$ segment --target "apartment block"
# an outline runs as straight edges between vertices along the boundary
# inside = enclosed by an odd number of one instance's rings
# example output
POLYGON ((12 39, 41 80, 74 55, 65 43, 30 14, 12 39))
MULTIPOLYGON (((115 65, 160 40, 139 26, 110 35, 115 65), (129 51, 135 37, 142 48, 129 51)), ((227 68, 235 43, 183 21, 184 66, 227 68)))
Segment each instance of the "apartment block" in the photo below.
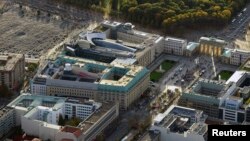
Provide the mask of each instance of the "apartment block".
POLYGON ((5 85, 10 89, 14 89, 18 87, 22 82, 24 78, 24 76, 25 60, 24 55, 20 54, 3 53, 1 54, 0 55, 0 77, 1 75, 0 85, 5 85))

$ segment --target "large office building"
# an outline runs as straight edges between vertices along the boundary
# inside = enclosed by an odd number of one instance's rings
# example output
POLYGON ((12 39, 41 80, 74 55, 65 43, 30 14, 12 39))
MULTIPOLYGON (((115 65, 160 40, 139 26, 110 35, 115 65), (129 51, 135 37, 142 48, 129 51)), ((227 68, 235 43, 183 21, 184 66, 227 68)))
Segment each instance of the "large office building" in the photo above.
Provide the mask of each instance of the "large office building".
POLYGON ((25 61, 24 56, 25 55, 19 54, 3 53, 1 54, 0 55, 0 74, 1 76, 0 85, 5 85, 10 89, 14 89, 18 87, 22 82, 24 78, 25 61))
POLYGON ((15 111, 15 121, 17 125, 21 125, 23 131, 28 135, 36 136, 44 140, 62 141, 67 139, 71 141, 91 141, 107 127, 113 120, 117 118, 119 110, 118 103, 99 103, 91 100, 75 99, 59 97, 46 96, 40 95, 22 94, 10 103, 7 107, 12 107, 15 111), (59 122, 60 114, 65 121, 70 120, 73 118, 78 118, 82 120, 76 127, 69 126, 67 125, 63 126, 59 125, 58 126, 59 122))
POLYGON ((4 107, 0 109, 0 139, 5 135, 9 133, 10 130, 14 127, 15 127, 15 116, 14 109, 9 107, 4 107))
POLYGON ((112 63, 110 62, 117 61, 126 64, 137 64, 142 66, 146 66, 150 64, 154 59, 162 53, 164 42, 163 37, 153 34, 143 32, 135 30, 133 25, 130 23, 122 23, 116 22, 104 21, 96 31, 87 32, 83 32, 79 34, 79 39, 75 43, 67 44, 65 46, 65 50, 67 55, 81 57, 107 63, 112 63), (100 28, 104 30, 99 31, 100 28))
POLYGON ((187 46, 187 40, 181 39, 170 37, 166 37, 164 43, 164 52, 169 54, 178 55, 184 55, 185 50, 187 46))
POLYGON ((179 101, 179 105, 193 108, 201 110, 211 118, 222 119, 220 120, 226 121, 232 123, 240 123, 247 122, 249 115, 247 114, 249 110, 250 100, 250 73, 245 71, 236 71, 225 83, 216 81, 208 80, 201 80, 196 83, 192 88, 183 93, 179 101))
POLYGON ((247 121, 247 116, 248 108, 250 104, 250 89, 249 84, 250 80, 250 73, 245 71, 236 71, 229 79, 226 83, 226 84, 235 83, 236 87, 232 94, 226 98, 222 105, 220 107, 220 118, 226 121, 236 123, 241 123, 245 121, 247 121))
POLYGON ((54 62, 49 62, 34 78, 31 82, 31 93, 34 94, 71 97, 79 97, 88 98, 100 101, 113 101, 111 102, 119 101, 120 108, 125 110, 148 88, 149 82, 149 75, 148 71, 145 67, 132 65, 126 65, 119 63, 114 63, 110 64, 102 63, 91 60, 66 56, 61 56, 54 62))
POLYGON ((224 47, 226 47, 227 43, 226 41, 210 37, 201 37, 199 43, 200 41, 200 48, 199 53, 207 55, 212 55, 216 57, 220 57, 222 55, 224 47))
POLYGON ((225 121, 233 122, 237 123, 241 123, 245 121, 245 109, 243 105, 243 98, 237 95, 232 95, 234 96, 229 96, 225 101, 220 107, 220 113, 219 118, 224 120, 225 121))
POLYGON ((197 83, 192 86, 192 88, 184 92, 181 97, 178 103, 179 105, 187 107, 193 108, 204 111, 204 113, 211 117, 215 118, 219 118, 219 108, 227 97, 232 94, 236 87, 236 85, 231 83, 227 85, 224 84, 216 81, 210 80, 199 80, 197 83))
POLYGON ((207 138, 207 125, 204 123, 207 116, 203 114, 203 112, 202 111, 184 107, 172 105, 172 106, 163 113, 158 114, 153 120, 153 124, 150 130, 156 131, 160 132, 160 141, 205 141, 207 138))

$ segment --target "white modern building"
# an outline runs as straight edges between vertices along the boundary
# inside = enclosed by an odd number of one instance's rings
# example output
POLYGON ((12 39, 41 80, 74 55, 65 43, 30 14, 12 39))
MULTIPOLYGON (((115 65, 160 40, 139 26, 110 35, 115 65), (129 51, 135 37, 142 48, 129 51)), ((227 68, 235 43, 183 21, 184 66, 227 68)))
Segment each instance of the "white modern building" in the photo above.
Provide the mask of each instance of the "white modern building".
POLYGON ((243 98, 234 96, 231 96, 227 98, 225 102, 225 106, 224 104, 221 108, 220 106, 220 110, 223 110, 223 118, 221 118, 225 121, 233 122, 237 123, 238 122, 240 123, 244 121, 245 113, 245 109, 241 108, 241 107, 243 104, 243 98))
POLYGON ((136 49, 135 55, 136 63, 139 65, 146 66, 153 62, 156 57, 163 53, 164 45, 164 39, 162 36, 145 32, 139 31, 133 28, 136 27, 130 23, 122 23, 109 21, 105 21, 103 22, 102 22, 101 26, 106 28, 111 32, 108 32, 107 37, 116 40, 122 44, 128 47, 136 49))
POLYGON ((185 51, 187 44, 187 40, 181 39, 170 37, 166 37, 165 39, 164 48, 164 52, 169 54, 178 55, 184 55, 184 51, 185 51))
POLYGON ((152 131, 156 131, 160 132, 160 141, 205 141, 207 137, 207 125, 204 123, 207 116, 203 115, 203 112, 198 110, 193 109, 179 106, 172 105, 169 109, 164 112, 159 114, 154 118, 152 127, 149 129, 152 131))
POLYGON ((64 117, 68 119, 69 119, 73 117, 77 117, 83 120, 85 119, 92 114, 95 110, 99 109, 102 105, 101 103, 94 102, 93 100, 85 101, 83 101, 75 99, 68 99, 65 101, 64 108, 64 117))
POLYGON ((22 94, 10 103, 8 106, 14 109, 13 116, 18 124, 21 125, 23 131, 28 135, 36 136, 44 140, 49 140, 61 141, 58 134, 60 134, 60 138, 66 136, 65 134, 68 134, 68 130, 61 130, 64 128, 71 128, 66 126, 65 127, 58 125, 60 114, 65 120, 69 120, 74 117, 82 119, 82 122, 78 126, 73 128, 81 131, 78 136, 76 140, 83 141, 88 141, 84 139, 86 134, 90 134, 92 140, 111 123, 118 115, 119 105, 115 103, 109 104, 104 104, 98 103, 92 100, 74 99, 58 97, 47 96, 26 94, 22 94), (90 129, 97 126, 101 129, 99 130, 91 131, 87 132, 87 129, 90 129), (106 119, 105 117, 111 114, 111 116, 106 119), (81 130, 84 128, 81 126, 84 126, 85 130, 81 130), (89 123, 84 124, 88 121, 89 123), (100 122, 101 124, 97 124, 100 122))
POLYGON ((236 87, 234 89, 231 95, 227 97, 220 107, 219 109, 220 111, 220 118, 226 121, 234 123, 241 123, 247 120, 247 107, 249 107, 250 103, 250 90, 249 86, 250 82, 250 73, 245 71, 237 71, 227 80, 226 84, 230 84, 231 83, 235 84, 236 87))

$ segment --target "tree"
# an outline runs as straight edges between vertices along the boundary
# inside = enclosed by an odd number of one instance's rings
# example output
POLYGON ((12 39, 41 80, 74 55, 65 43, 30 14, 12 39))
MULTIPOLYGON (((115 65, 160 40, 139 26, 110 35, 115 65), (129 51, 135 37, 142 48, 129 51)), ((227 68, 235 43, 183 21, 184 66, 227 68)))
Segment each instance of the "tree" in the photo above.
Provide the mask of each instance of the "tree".
MULTIPOLYGON (((94 9, 107 9, 111 10, 116 11, 123 17, 127 20, 131 20, 131 22, 135 22, 156 27, 160 27, 165 29, 165 30, 183 26, 191 25, 195 25, 214 24, 217 26, 219 24, 225 25, 232 17, 244 7, 249 0, 187 0, 53 0, 55 1, 78 6, 79 7, 94 9)), ((112 11, 108 13, 116 13, 112 11)))
POLYGON ((28 66, 28 71, 32 72, 35 71, 38 66, 37 64, 33 63, 29 63, 28 66))
POLYGON ((98 141, 105 141, 105 135, 103 133, 99 133, 101 134, 97 135, 95 140, 98 141))
POLYGON ((65 121, 62 115, 60 113, 58 121, 58 125, 63 126, 65 125, 65 121))
POLYGON ((9 89, 5 84, 1 85, 0 86, 0 97, 11 97, 12 95, 12 93, 9 89))
POLYGON ((65 125, 76 126, 78 126, 81 121, 81 119, 79 118, 74 117, 69 120, 65 122, 65 125))

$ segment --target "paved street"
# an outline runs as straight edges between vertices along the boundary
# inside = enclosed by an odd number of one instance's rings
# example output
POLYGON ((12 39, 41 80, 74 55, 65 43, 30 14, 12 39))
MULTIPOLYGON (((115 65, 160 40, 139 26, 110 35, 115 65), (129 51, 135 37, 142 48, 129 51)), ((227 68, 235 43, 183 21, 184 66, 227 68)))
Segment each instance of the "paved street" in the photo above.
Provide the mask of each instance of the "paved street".
POLYGON ((236 38, 239 39, 243 40, 249 23, 250 21, 250 4, 248 4, 245 11, 241 11, 239 14, 232 18, 232 20, 229 24, 222 32, 218 32, 215 36, 218 36, 216 37, 221 38, 227 41, 234 41, 236 38))

